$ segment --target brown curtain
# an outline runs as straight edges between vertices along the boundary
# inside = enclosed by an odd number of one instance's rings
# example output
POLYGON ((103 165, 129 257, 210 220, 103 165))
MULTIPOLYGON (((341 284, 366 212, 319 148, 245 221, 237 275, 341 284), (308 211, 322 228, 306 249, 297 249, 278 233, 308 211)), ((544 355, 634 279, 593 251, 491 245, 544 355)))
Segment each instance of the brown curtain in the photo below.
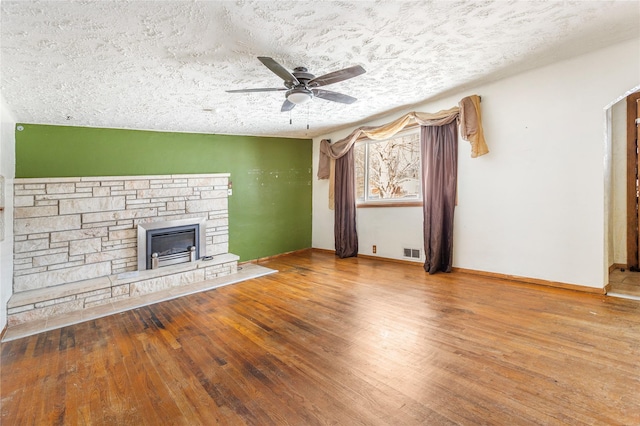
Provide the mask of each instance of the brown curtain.
POLYGON ((421 126, 422 181, 423 201, 425 263, 423 268, 430 274, 440 271, 451 272, 453 251, 453 226, 456 197, 457 177, 457 145, 458 133, 455 121, 448 124, 437 126, 421 126))
POLYGON ((344 155, 335 160, 335 209, 334 234, 336 255, 341 258, 356 257, 358 252, 358 240, 356 228, 355 178, 354 155, 353 145, 344 155))

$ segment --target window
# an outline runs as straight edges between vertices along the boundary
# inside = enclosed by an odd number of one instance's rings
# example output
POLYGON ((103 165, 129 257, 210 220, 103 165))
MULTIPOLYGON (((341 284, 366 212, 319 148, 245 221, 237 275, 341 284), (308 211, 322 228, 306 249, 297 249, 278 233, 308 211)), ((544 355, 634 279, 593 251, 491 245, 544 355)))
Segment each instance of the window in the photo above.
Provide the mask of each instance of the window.
POLYGON ((376 141, 367 139, 356 144, 354 153, 356 173, 356 201, 359 206, 420 205, 422 200, 421 191, 421 166, 419 129, 414 128, 409 131, 399 133, 389 139, 376 141))

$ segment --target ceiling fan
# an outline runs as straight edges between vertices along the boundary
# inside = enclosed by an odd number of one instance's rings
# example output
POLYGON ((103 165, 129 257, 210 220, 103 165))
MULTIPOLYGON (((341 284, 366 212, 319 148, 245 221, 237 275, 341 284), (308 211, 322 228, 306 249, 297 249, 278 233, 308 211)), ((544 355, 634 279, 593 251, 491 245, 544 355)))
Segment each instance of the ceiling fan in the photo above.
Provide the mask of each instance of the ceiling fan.
POLYGON ((268 57, 257 57, 261 62, 274 73, 284 80, 284 87, 280 88, 262 88, 230 90, 226 92, 231 93, 268 92, 273 91, 286 91, 285 95, 286 99, 281 108, 281 112, 291 111, 297 105, 306 103, 310 101, 315 97, 330 101, 348 104, 355 102, 356 98, 343 94, 317 88, 349 79, 365 73, 365 69, 358 65, 336 71, 317 77, 309 73, 306 67, 300 67, 294 68, 293 72, 290 72, 272 58, 268 57))

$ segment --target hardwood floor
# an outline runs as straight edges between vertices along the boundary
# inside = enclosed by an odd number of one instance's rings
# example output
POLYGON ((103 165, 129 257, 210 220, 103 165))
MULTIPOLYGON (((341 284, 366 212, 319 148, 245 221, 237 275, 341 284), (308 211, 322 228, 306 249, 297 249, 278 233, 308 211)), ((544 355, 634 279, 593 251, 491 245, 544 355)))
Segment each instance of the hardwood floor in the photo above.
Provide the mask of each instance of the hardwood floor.
POLYGON ((468 275, 461 273, 426 275, 421 267, 367 259, 338 259, 324 252, 309 251, 285 256, 262 263, 280 273, 4 343, 1 347, 1 424, 6 425, 88 424, 103 425, 242 425, 306 425, 327 424, 350 425, 545 424, 640 425, 640 302, 468 275))
POLYGON ((616 269, 609 274, 610 289, 608 294, 640 300, 640 272, 631 271, 627 269, 616 269))

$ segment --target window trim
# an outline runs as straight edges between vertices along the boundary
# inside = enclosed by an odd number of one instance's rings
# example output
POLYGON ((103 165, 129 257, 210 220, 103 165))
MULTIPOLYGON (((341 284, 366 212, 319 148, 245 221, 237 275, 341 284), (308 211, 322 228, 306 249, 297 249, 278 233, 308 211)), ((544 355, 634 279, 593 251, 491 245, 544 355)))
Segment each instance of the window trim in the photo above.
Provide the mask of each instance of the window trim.
MULTIPOLYGON (((422 182, 420 182, 420 191, 419 195, 420 199, 412 199, 405 201, 400 201, 400 199, 389 199, 389 201, 359 201, 356 196, 356 208, 367 208, 390 207, 423 207, 422 190, 422 182)), ((413 123, 408 125, 392 136, 384 139, 378 140, 371 139, 364 135, 360 136, 355 142, 354 147, 355 149, 355 144, 370 143, 376 143, 402 136, 409 133, 416 132, 420 136, 420 125, 413 123)), ((364 167, 368 169, 369 161, 368 155, 365 158, 365 165, 364 167)), ((365 180, 365 200, 367 191, 366 178, 365 180)), ((422 166, 420 159, 420 170, 422 166)), ((357 185, 356 181, 353 186, 357 185)), ((368 172, 365 177, 368 177, 368 172)))
POLYGON ((423 201, 416 201, 394 202, 356 202, 356 208, 368 208, 389 207, 423 207, 423 201))

